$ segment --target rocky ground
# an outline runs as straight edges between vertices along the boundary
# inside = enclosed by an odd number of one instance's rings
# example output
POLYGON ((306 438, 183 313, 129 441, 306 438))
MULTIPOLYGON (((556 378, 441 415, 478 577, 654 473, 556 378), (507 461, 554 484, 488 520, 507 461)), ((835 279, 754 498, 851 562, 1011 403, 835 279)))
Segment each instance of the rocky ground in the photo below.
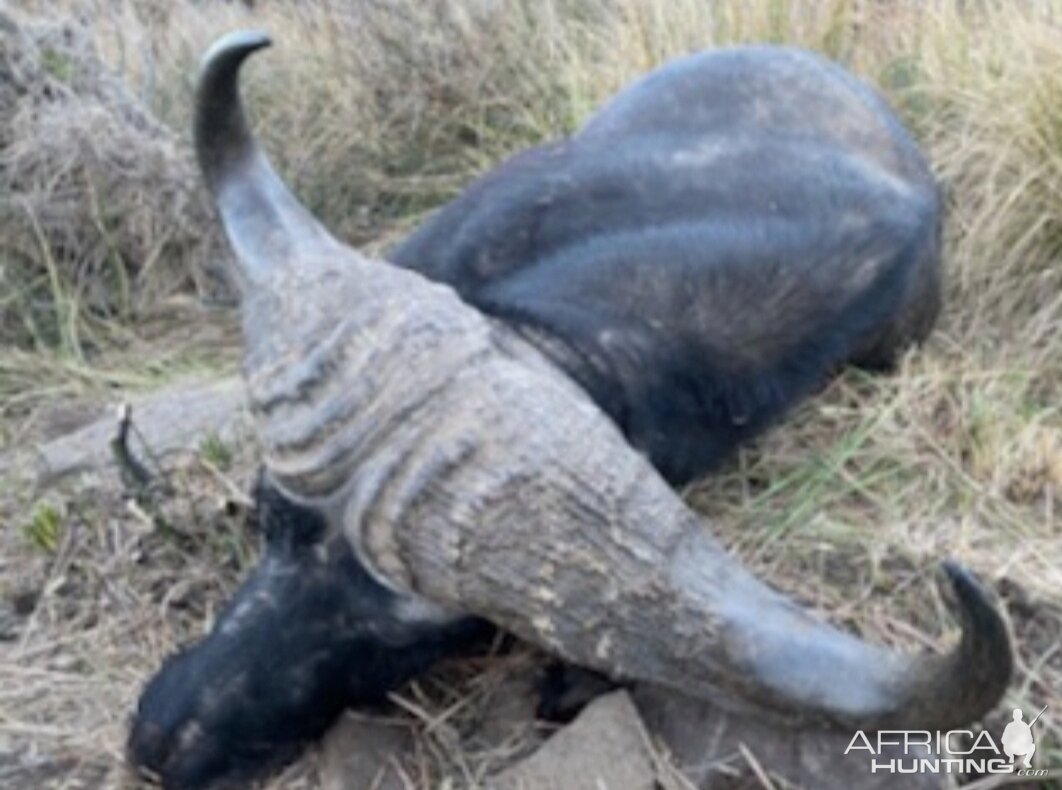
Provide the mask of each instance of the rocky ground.
MULTIPOLYGON (((256 538, 246 525, 248 483, 256 467, 238 377, 180 383, 132 401, 132 450, 157 476, 145 487, 121 475, 110 446, 118 425, 117 412, 101 403, 70 403, 41 417, 27 441, 0 456, 0 470, 8 484, 2 517, 22 529, 2 531, 0 615, 0 711, 0 787, 134 787, 137 783, 124 766, 122 747, 128 719, 141 684, 175 646, 205 632, 215 611, 254 560, 256 538)), ((487 654, 448 662, 395 696, 388 710, 350 712, 307 757, 268 783, 272 788, 554 788, 568 790, 717 787, 942 787, 940 780, 870 776, 864 759, 843 757, 851 734, 788 731, 662 690, 644 686, 614 691, 582 680, 569 693, 575 711, 583 693, 592 702, 567 726, 538 720, 535 714, 550 659, 531 647, 505 642, 487 654)), ((1058 614, 1020 599, 1019 588, 1006 588, 1021 638, 1046 646, 1057 637, 1058 614)), ((986 723, 992 731, 1002 730, 1002 718, 986 723)))

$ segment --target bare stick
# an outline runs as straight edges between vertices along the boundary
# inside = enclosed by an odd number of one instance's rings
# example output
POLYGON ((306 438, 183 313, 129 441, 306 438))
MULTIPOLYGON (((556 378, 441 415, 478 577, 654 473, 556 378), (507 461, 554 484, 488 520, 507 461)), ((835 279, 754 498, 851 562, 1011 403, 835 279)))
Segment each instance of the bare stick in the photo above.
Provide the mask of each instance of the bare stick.
POLYGON ((112 453, 119 466, 126 484, 137 489, 142 489, 148 486, 153 479, 153 475, 133 454, 129 446, 128 439, 132 421, 132 409, 129 403, 124 403, 119 406, 117 431, 110 443, 112 453))

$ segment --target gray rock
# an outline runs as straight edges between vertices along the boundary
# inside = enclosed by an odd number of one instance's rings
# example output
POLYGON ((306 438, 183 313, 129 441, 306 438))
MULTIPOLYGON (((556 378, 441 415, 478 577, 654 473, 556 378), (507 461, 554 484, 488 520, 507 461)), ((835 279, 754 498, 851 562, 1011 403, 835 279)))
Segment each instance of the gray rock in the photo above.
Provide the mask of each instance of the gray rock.
POLYGON ((569 725, 555 734, 531 756, 489 781, 487 785, 492 790, 652 790, 655 786, 655 773, 643 725, 634 706, 626 692, 620 691, 601 697, 593 702, 569 725))
POLYGON ((541 728, 536 727, 535 715, 539 697, 537 686, 538 667, 530 666, 507 677, 493 690, 480 711, 474 732, 470 734, 470 742, 477 750, 484 751, 504 750, 510 752, 513 759, 524 757, 540 746, 545 737, 541 728), (517 753, 511 754, 517 744, 519 748, 517 753))
MULTIPOLYGON (((213 434, 226 441, 249 434, 249 427, 242 380, 235 376, 213 381, 184 382, 131 400, 135 429, 153 454, 160 456, 173 451, 197 448, 206 435, 213 434)), ((105 416, 73 432, 34 447, 19 449, 0 455, 0 474, 14 473, 31 485, 43 486, 68 474, 109 466, 114 463, 109 444, 114 435, 117 423, 117 411, 112 407, 105 416)), ((144 449, 135 437, 131 441, 133 452, 142 454, 144 449)))
POLYGON ((403 780, 402 759, 413 751, 413 737, 410 728, 381 719, 348 712, 328 733, 321 746, 320 775, 323 790, 406 790, 408 784, 403 780))

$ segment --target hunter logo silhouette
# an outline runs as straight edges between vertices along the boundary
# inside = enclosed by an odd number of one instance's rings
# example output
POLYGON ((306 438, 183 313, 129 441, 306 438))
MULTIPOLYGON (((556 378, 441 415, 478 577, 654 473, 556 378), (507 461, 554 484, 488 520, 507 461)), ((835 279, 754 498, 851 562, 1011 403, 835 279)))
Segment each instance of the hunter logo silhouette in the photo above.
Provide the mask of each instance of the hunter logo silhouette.
POLYGON ((1024 756, 1024 768, 1031 768, 1031 762, 1035 747, 1031 728, 1046 710, 1046 705, 1028 725, 1022 721, 1023 713, 1020 708, 1014 708, 1013 713, 1013 720, 1005 728, 1001 739, 1003 750, 1013 764, 1018 756, 1024 756))

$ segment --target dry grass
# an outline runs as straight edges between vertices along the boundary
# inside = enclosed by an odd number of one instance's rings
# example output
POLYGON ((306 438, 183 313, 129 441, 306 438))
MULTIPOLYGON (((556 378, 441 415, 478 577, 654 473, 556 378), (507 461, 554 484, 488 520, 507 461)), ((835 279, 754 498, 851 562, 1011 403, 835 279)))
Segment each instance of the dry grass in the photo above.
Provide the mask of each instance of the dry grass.
MULTIPOLYGON (((1062 2, 851 0, 559 0, 260 3, 252 18, 236 4, 41 0, 39 10, 92 7, 93 35, 105 60, 125 77, 134 95, 183 141, 195 60, 215 34, 250 23, 276 33, 277 50, 251 67, 249 86, 259 126, 282 171, 330 225, 354 242, 379 246, 508 153, 573 129, 594 107, 628 80, 675 54, 709 45, 762 40, 793 42, 827 52, 883 88, 922 141, 948 195, 946 314, 928 346, 908 356, 898 376, 846 375, 722 473, 691 490, 690 496, 734 548, 781 586, 864 633, 905 645, 936 644, 949 623, 934 581, 934 564, 945 555, 960 558, 1003 592, 1019 641, 1020 674, 1006 703, 1047 712, 1038 727, 1038 762, 1062 767, 1062 127, 1062 2)), ((15 748, 61 769, 62 786, 95 786, 119 757, 124 717, 143 678, 171 646, 201 630, 246 561, 246 537, 233 524, 218 526, 216 478, 190 473, 185 512, 173 515, 196 539, 174 542, 131 516, 107 484, 8 499, 0 542, 0 589, 8 598, 26 588, 39 593, 14 642, 0 643, 0 771, 15 748), (32 550, 22 532, 38 496, 54 502, 60 526, 50 552, 32 550)), ((92 354, 115 349, 110 334, 80 356, 56 341, 0 352, 0 410, 25 416, 31 406, 128 377, 118 361, 101 367, 92 354)), ((445 773, 462 786, 494 757, 423 723, 417 726, 423 760, 416 786, 433 787, 445 773)), ((73 244, 66 259, 43 248, 20 263, 46 275, 53 260, 64 264, 57 293, 73 295, 78 317, 120 326, 124 317, 70 285, 93 259, 73 244)), ((429 680, 417 705, 430 720, 457 704, 456 729, 475 717, 476 682, 455 669, 457 681, 429 680)), ((141 323, 134 315, 119 338, 126 358, 142 359, 141 323)), ((72 305, 44 294, 32 309, 60 326, 72 305)), ((314 781, 306 765, 277 784, 293 787, 314 781)), ((147 290, 137 314, 152 310, 147 290)))
POLYGON ((39 351, 53 349, 70 358, 84 359, 107 324, 136 324, 167 295, 192 289, 203 294, 207 289, 207 269, 220 250, 218 233, 203 231, 211 226, 208 204, 201 195, 193 159, 174 134, 154 118, 100 59, 89 30, 65 18, 54 20, 8 14, 0 6, 0 27, 5 28, 0 68, 0 175, 5 190, 0 205, 0 278, 4 290, 0 308, 0 337, 10 344, 39 351))

